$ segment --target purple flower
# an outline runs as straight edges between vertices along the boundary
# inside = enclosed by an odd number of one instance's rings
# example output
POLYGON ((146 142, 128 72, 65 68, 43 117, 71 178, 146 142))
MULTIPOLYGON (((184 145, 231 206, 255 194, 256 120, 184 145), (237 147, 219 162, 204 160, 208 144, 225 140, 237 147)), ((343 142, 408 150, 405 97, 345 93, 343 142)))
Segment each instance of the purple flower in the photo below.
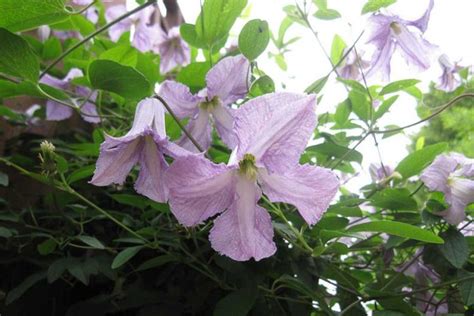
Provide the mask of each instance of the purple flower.
MULTIPOLYGON (((109 35, 112 41, 118 41, 122 34, 128 31, 132 32, 131 42, 133 46, 143 52, 151 51, 157 38, 159 37, 161 31, 157 25, 152 24, 151 19, 155 9, 151 7, 146 7, 146 8, 110 27, 109 30, 109 35), (135 28, 132 30, 132 25, 135 28)), ((115 5, 106 10, 106 18, 107 22, 113 21, 127 12, 125 5, 115 5)))
MULTIPOLYGON (((51 100, 48 100, 46 106, 46 120, 57 121, 64 120, 72 116, 74 109, 51 100)), ((73 87, 71 81, 75 78, 84 76, 83 75, 82 71, 76 68, 72 68, 64 79, 58 79, 47 74, 42 78, 41 82, 59 89, 66 90, 73 87)), ((85 103, 75 104, 76 106, 80 106, 81 115, 85 121, 92 123, 100 123, 100 118, 97 112, 95 104, 87 101, 85 103)), ((90 94, 90 90, 87 88, 77 86, 75 90, 78 95, 82 97, 88 97, 89 100, 95 100, 97 93, 90 94)))
POLYGON ((438 214, 443 216, 447 222, 454 225, 458 225, 465 217, 465 207, 474 201, 474 160, 467 158, 460 154, 454 153, 447 155, 443 154, 436 157, 432 164, 423 171, 420 177, 423 182, 430 190, 443 192, 445 196, 445 201, 449 204, 450 208, 438 214))
POLYGON ((461 85, 461 81, 460 77, 458 73, 461 67, 456 64, 458 63, 452 64, 447 56, 444 54, 440 56, 438 61, 443 71, 438 83, 437 88, 446 92, 451 92, 461 85))
POLYGON ((382 181, 392 175, 394 171, 392 167, 386 165, 382 165, 372 164, 369 167, 369 172, 373 182, 378 182, 382 181))
MULTIPOLYGON (((369 67, 370 63, 362 58, 364 52, 360 51, 356 54, 355 50, 351 50, 346 58, 341 65, 337 69, 340 76, 345 79, 359 80, 362 79, 360 68, 363 70, 369 67)), ((344 54, 348 53, 345 50, 344 54)))
POLYGON ((420 32, 411 31, 408 27, 414 27, 423 33, 426 31, 431 11, 435 1, 430 0, 430 4, 424 15, 416 21, 409 21, 402 19, 398 16, 390 16, 382 14, 375 14, 368 19, 373 26, 371 34, 367 42, 375 45, 376 50, 372 58, 371 67, 368 72, 368 76, 372 75, 375 73, 380 72, 383 79, 388 80, 390 76, 390 64, 393 53, 398 47, 400 52, 409 64, 425 71, 430 65, 429 54, 436 47, 422 38, 420 32))
POLYGON ((159 53, 160 57, 160 72, 164 74, 169 72, 177 66, 184 66, 190 64, 190 49, 186 42, 181 38, 180 34, 179 27, 174 27, 169 30, 168 33, 162 32, 161 36, 157 40, 155 44, 155 52, 159 53))
POLYGON ((220 253, 238 261, 245 261, 253 257, 257 261, 270 256, 276 251, 271 218, 267 211, 257 204, 263 192, 272 202, 281 202, 293 204, 308 224, 313 225, 319 220, 337 191, 339 185, 337 177, 330 170, 306 164, 300 166, 299 159, 313 133, 316 123, 314 108, 317 97, 290 93, 274 93, 258 97, 247 102, 236 112, 234 129, 237 140, 237 146, 232 153, 228 164, 215 164, 207 160, 201 155, 191 155, 176 159, 166 174, 166 179, 170 194, 169 199, 171 210, 181 224, 188 226, 194 226, 217 214, 222 213, 215 220, 209 236, 212 247, 220 253))
MULTIPOLYGON (((159 93, 167 102, 177 116, 181 119, 188 117, 190 118, 187 128, 199 144, 205 149, 209 148, 211 141, 211 127, 210 120, 213 119, 218 133, 226 145, 233 149, 236 144, 236 139, 232 131, 234 111, 229 105, 239 99, 244 97, 248 91, 249 61, 241 55, 233 57, 228 57, 223 59, 210 69, 206 77, 207 87, 199 92, 195 95, 191 94, 189 88, 183 84, 171 81, 166 81, 160 86, 159 93)), ((186 149, 196 152, 196 148, 184 134, 178 143, 186 149)))
POLYGON ((128 133, 121 137, 113 137, 106 134, 106 140, 100 145, 100 155, 97 161, 96 168, 91 183, 97 186, 105 186, 113 183, 122 184, 130 171, 136 164, 140 164, 140 172, 135 184, 135 191, 155 201, 162 202, 167 202, 168 190, 164 184, 163 175, 168 166, 163 154, 175 157, 189 153, 168 140, 165 129, 164 112, 162 105, 156 99, 148 98, 141 101, 137 106, 132 127, 128 133))

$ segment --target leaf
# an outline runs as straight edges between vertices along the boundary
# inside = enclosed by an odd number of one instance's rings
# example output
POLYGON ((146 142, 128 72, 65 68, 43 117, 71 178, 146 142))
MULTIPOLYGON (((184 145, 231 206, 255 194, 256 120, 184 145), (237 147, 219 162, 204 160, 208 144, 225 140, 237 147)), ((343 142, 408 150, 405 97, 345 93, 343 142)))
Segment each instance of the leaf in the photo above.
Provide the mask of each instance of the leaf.
POLYGON ((133 194, 112 194, 111 197, 116 201, 121 204, 128 205, 135 208, 144 209, 148 206, 149 202, 148 201, 145 197, 133 194))
POLYGON ((408 224, 400 222, 392 221, 371 221, 373 222, 364 223, 353 226, 348 229, 347 228, 347 232, 370 232, 385 233, 397 236, 421 241, 429 243, 441 244, 444 242, 442 238, 427 230, 408 224))
POLYGON ((305 89, 305 92, 309 94, 310 93, 319 93, 325 85, 328 80, 328 76, 324 76, 324 77, 318 79, 305 89))
POLYGON ((150 96, 152 93, 152 88, 149 82, 143 74, 131 67, 122 65, 116 62, 109 60, 95 60, 90 65, 88 71, 89 80, 93 88, 109 91, 116 93, 125 98, 137 100, 150 96))
POLYGON ((138 54, 135 48, 134 48, 129 45, 119 45, 102 53, 100 56, 100 59, 105 60, 109 60, 114 61, 122 65, 126 66, 135 67, 137 64, 138 54))
POLYGON ((315 11, 317 12, 313 15, 317 18, 324 20, 331 20, 336 19, 341 17, 341 15, 337 10, 331 9, 327 9, 321 10, 321 9, 317 11, 315 11))
POLYGON ((351 112, 349 99, 346 99, 346 100, 342 102, 337 106, 336 111, 334 115, 334 119, 337 124, 337 125, 342 126, 348 121, 349 116, 351 112))
POLYGON ((0 227, 0 237, 7 238, 11 238, 9 237, 13 236, 12 231, 7 228, 3 227, 0 227))
POLYGON ((10 291, 9 291, 4 304, 8 305, 10 304, 22 296, 26 291, 32 287, 37 283, 42 280, 46 277, 46 271, 43 271, 36 273, 29 276, 21 283, 16 287, 10 291))
POLYGON ((75 170, 68 176, 67 180, 69 184, 71 184, 78 181, 89 177, 93 174, 95 169, 95 165, 87 165, 89 166, 84 166, 79 168, 75 170))
POLYGON ((410 195, 410 191, 404 188, 388 188, 376 193, 372 198, 372 204, 377 207, 389 209, 394 210, 417 210, 418 208, 416 201, 410 195))
POLYGON ((459 284, 459 288, 463 301, 466 306, 470 306, 474 304, 474 274, 462 270, 458 272, 458 276, 461 280, 462 279, 470 277, 471 279, 464 281, 460 282, 459 284))
POLYGON ((361 13, 363 14, 376 11, 380 9, 381 8, 386 7, 396 2, 398 0, 369 0, 364 6, 362 9, 361 13))
POLYGON ((59 279, 65 271, 66 271, 69 260, 66 258, 61 258, 61 259, 54 261, 49 267, 47 273, 47 277, 48 283, 52 283, 59 279))
POLYGON ((229 315, 236 316, 246 316, 250 311, 255 303, 258 295, 258 291, 256 287, 249 288, 245 288, 237 290, 229 294, 219 301, 216 305, 212 316, 225 316, 229 315))
POLYGON ((446 259, 456 268, 461 268, 466 262, 469 256, 469 247, 467 242, 463 234, 454 229, 449 229, 449 230, 441 234, 441 236, 446 242, 442 245, 438 246, 441 252, 446 259))
POLYGON ((205 62, 195 62, 181 69, 179 73, 176 78, 176 81, 180 82, 186 85, 190 88, 192 92, 196 92, 206 86, 205 78, 207 73, 210 68, 209 63, 205 62))
POLYGON ((445 151, 448 147, 448 143, 439 143, 437 144, 429 145, 420 150, 414 152, 410 154, 401 161, 398 165, 395 170, 399 172, 404 178, 408 178, 412 176, 416 175, 420 172, 429 164, 433 161, 435 157, 445 151))
POLYGON ((349 99, 351 103, 352 107, 352 111, 362 120, 364 121, 368 121, 370 117, 370 115, 372 104, 371 104, 367 95, 366 91, 360 91, 356 89, 354 89, 350 91, 349 95, 349 99))
POLYGON ((252 97, 256 97, 265 94, 270 93, 275 91, 275 86, 274 82, 269 76, 265 75, 264 75, 252 83, 249 93, 252 97))
POLYGON ((38 58, 29 45, 22 37, 14 34, 3 28, 0 28, 0 72, 16 77, 32 81, 37 83, 40 69, 38 58))
POLYGON ((242 54, 250 60, 255 60, 260 54, 264 52, 270 40, 269 27, 267 22, 259 19, 248 21, 242 29, 239 35, 238 42, 239 48, 242 54))
POLYGON ((345 161, 353 161, 361 163, 363 158, 361 153, 355 150, 350 150, 349 148, 332 143, 326 142, 321 144, 308 147, 306 150, 308 152, 315 152, 320 153, 326 155, 330 157, 339 158, 344 158, 345 161))
POLYGON ((80 235, 82 236, 78 236, 75 238, 90 246, 96 249, 105 249, 105 247, 99 240, 94 237, 90 236, 80 235))
POLYGON ((88 285, 89 281, 88 274, 87 276, 85 271, 84 271, 82 262, 76 259, 77 260, 72 259, 68 263, 67 269, 70 274, 85 285, 88 285))
POLYGON ((413 86, 421 81, 414 79, 404 79, 406 80, 401 80, 393 82, 390 83, 383 87, 379 94, 379 95, 383 95, 400 91, 412 86, 413 86))
POLYGON ((337 34, 336 34, 333 39, 331 49, 331 53, 330 57, 333 64, 335 65, 339 62, 343 55, 344 51, 344 50, 347 46, 343 39, 337 34))
POLYGON ((51 239, 48 239, 37 245, 37 249, 39 253, 43 256, 45 256, 52 253, 56 248, 57 244, 55 240, 51 239))
POLYGON ((62 48, 61 43, 59 39, 55 37, 52 37, 48 39, 44 42, 41 57, 46 60, 51 60, 56 58, 59 57, 62 52, 62 48))
POLYGON ((398 98, 400 96, 396 95, 391 97, 386 100, 380 105, 376 111, 373 116, 373 119, 376 120, 382 117, 390 108, 398 98))
POLYGON ((227 36, 231 28, 235 21, 247 4, 247 0, 206 0, 203 5, 202 10, 196 21, 195 25, 196 33, 199 37, 205 43, 207 47, 211 48, 218 42, 227 36))
POLYGON ((0 3, 0 26, 8 29, 14 32, 23 31, 35 28, 42 25, 51 24, 67 19, 71 14, 65 9, 64 0, 2 0, 0 3))
POLYGON ((137 271, 142 271, 158 267, 163 265, 169 262, 173 262, 177 260, 176 259, 173 255, 162 255, 146 261, 141 264, 136 270, 137 271))
POLYGON ((140 250, 144 248, 143 246, 135 246, 133 247, 127 248, 120 252, 114 259, 111 265, 112 269, 116 269, 120 267, 126 263, 136 255, 140 250))
POLYGON ((190 45, 197 48, 206 48, 206 45, 200 39, 197 33, 196 34, 196 29, 195 25, 190 24, 186 23, 182 23, 180 27, 180 33, 182 38, 190 45))

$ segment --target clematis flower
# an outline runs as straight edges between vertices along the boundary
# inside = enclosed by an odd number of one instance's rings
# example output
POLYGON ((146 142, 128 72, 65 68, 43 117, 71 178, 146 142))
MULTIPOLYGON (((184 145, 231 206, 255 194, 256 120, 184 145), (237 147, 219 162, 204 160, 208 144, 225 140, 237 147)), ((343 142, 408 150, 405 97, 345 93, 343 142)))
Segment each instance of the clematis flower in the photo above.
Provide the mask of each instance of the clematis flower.
MULTIPOLYGON (((340 76, 345 79, 358 80, 362 79, 360 68, 363 70, 369 67, 370 63, 362 58, 364 52, 360 51, 356 54, 355 50, 351 50, 344 61, 337 69, 340 76)), ((346 51, 343 53, 345 54, 348 52, 346 51)))
POLYGON ((461 80, 458 72, 462 68, 456 64, 458 63, 452 64, 448 57, 444 54, 440 56, 438 61, 443 71, 438 83, 437 88, 446 92, 451 92, 461 85, 461 80))
POLYGON ((293 204, 307 223, 311 225, 316 223, 327 209, 339 186, 338 180, 334 173, 327 169, 307 164, 299 165, 299 158, 311 137, 316 124, 316 116, 314 110, 317 97, 290 93, 274 93, 258 97, 247 102, 236 112, 234 129, 237 140, 237 146, 233 151, 228 164, 214 164, 200 155, 191 155, 176 159, 166 174, 166 180, 169 190, 169 201, 172 212, 182 225, 193 226, 201 223, 207 219, 221 213, 215 220, 209 236, 212 247, 220 253, 238 261, 244 261, 253 258, 257 261, 270 256, 276 251, 271 218, 267 211, 257 204, 263 193, 273 202, 281 202, 293 204))
POLYGON ((372 181, 377 182, 378 182, 382 181, 390 176, 394 173, 394 169, 388 165, 372 164, 369 167, 369 171, 372 181))
MULTIPOLYGON (((72 116, 74 109, 51 100, 48 100, 46 106, 46 119, 48 120, 57 121, 64 120, 72 116)), ((41 80, 40 82, 64 90, 73 88, 71 81, 75 78, 84 76, 83 75, 82 71, 76 68, 72 68, 64 79, 59 79, 46 74, 41 80)), ((80 107, 81 114, 81 115, 85 121, 92 123, 99 123, 100 121, 95 104, 87 101, 80 107)), ((88 97, 88 100, 95 100, 97 93, 95 92, 91 94, 89 88, 77 86, 75 90, 78 95, 84 97, 88 97)), ((77 103, 76 106, 80 106, 77 103)))
POLYGON ((189 153, 168 140, 165 129, 164 112, 162 105, 155 99, 148 98, 141 101, 137 106, 132 127, 128 133, 121 137, 114 137, 106 135, 106 140, 100 145, 100 153, 91 183, 97 186, 105 186, 113 183, 122 184, 130 171, 136 164, 140 164, 140 172, 135 184, 135 191, 155 201, 166 203, 168 192, 163 180, 163 175, 168 166, 163 154, 175 157, 189 153))
POLYGON ((420 177, 423 182, 430 190, 443 192, 445 196, 445 200, 450 206, 448 209, 438 214, 443 216, 447 222, 454 225, 458 225, 465 217, 465 207, 474 201, 474 159, 469 159, 460 154, 452 153, 448 155, 443 154, 436 157, 432 164, 423 171, 420 177))
MULTIPOLYGON (((108 32, 112 41, 118 41, 122 34, 128 31, 132 31, 132 36, 131 38, 132 46, 143 52, 152 51, 155 41, 160 35, 160 31, 161 31, 157 25, 153 25, 151 20, 154 13, 155 9, 151 7, 147 7, 139 12, 138 12, 110 27, 108 32), (135 28, 132 30, 132 26, 135 28)), ((115 20, 127 12, 125 5, 116 5, 107 9, 106 14, 107 23, 115 20)))
POLYGON ((167 32, 169 33, 162 32, 155 45, 154 51, 160 55, 160 72, 164 74, 167 73, 173 69, 178 66, 184 66, 190 64, 190 49, 186 42, 181 38, 180 34, 179 27, 173 27, 167 32))
POLYGON ((368 72, 368 77, 380 71, 383 80, 388 80, 390 76, 390 64, 393 53, 398 48, 408 64, 416 67, 422 70, 426 70, 430 65, 429 55, 435 47, 423 38, 419 32, 409 29, 412 27, 417 28, 422 34, 426 31, 431 11, 435 1, 430 0, 429 7, 421 18, 414 21, 409 21, 402 19, 398 16, 392 16, 381 14, 375 14, 370 17, 369 21, 372 25, 372 32, 367 42, 373 44, 376 49, 371 62, 372 65, 368 72))
MULTIPOLYGON (((210 120, 214 121, 217 131, 224 142, 229 148, 233 149, 236 144, 236 139, 232 131, 233 125, 233 118, 235 110, 231 109, 229 105, 247 94, 248 90, 249 62, 244 56, 241 55, 233 57, 228 57, 223 59, 210 69, 206 77, 207 88, 203 89, 195 95, 192 95, 188 87, 180 83, 172 81, 166 81, 160 86, 159 93, 172 109, 179 119, 190 118, 187 129, 201 146, 206 149, 210 146, 211 140, 211 127, 210 120)), ((184 134, 177 144, 191 151, 197 152, 195 147, 184 134)))

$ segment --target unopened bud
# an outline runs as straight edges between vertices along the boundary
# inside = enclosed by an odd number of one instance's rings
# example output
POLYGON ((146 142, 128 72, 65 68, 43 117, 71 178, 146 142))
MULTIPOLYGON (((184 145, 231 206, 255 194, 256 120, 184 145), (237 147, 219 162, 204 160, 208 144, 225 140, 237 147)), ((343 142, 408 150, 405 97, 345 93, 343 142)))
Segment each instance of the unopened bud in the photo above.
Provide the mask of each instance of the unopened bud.
POLYGON ((46 175, 54 174, 56 171, 55 150, 55 146, 51 143, 47 141, 43 141, 40 145, 40 151, 39 158, 41 162, 41 167, 43 171, 46 175))

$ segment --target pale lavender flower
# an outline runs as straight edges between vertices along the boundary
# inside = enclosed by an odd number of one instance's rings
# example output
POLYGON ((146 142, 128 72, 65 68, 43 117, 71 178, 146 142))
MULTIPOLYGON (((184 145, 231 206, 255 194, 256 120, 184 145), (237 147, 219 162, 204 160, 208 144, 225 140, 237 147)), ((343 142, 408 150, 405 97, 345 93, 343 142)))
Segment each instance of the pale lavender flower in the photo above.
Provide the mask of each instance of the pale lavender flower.
POLYGON ((387 178, 394 173, 394 169, 388 165, 372 164, 369 166, 369 171, 372 181, 377 182, 379 182, 387 178))
MULTIPOLYGON (((362 79, 361 68, 363 70, 369 67, 370 63, 363 58, 364 51, 360 51, 356 54, 355 50, 351 50, 345 59, 337 69, 339 76, 345 79, 358 80, 362 79)), ((347 53, 347 49, 344 53, 345 54, 347 53)))
MULTIPOLYGON (((223 59, 214 66, 207 74, 206 79, 207 87, 193 96, 188 87, 180 83, 172 81, 166 81, 160 86, 159 93, 170 106, 179 119, 190 118, 187 129, 201 146, 206 149, 210 146, 211 140, 211 118, 214 122, 217 130, 224 143, 232 149, 236 146, 236 140, 232 131, 233 125, 233 118, 235 110, 231 109, 228 105, 243 97, 248 93, 249 61, 241 55, 229 57, 223 59)), ((184 134, 177 144, 191 151, 197 152, 196 148, 184 134)))
POLYGON ((443 72, 439 79, 439 84, 438 82, 437 88, 446 92, 451 92, 461 85, 461 79, 458 72, 462 68, 456 64, 458 63, 452 64, 448 57, 444 53, 438 60, 443 72))
MULTIPOLYGON (((151 51, 156 41, 159 37, 162 31, 158 26, 152 23, 152 17, 156 9, 148 7, 130 16, 109 28, 109 35, 112 41, 118 41, 122 34, 128 31, 131 31, 131 42, 134 47, 143 52, 151 51), (132 31, 132 25, 134 28, 132 31)), ((107 9, 106 14, 107 23, 113 21, 127 12, 125 5, 116 5, 107 9)))
MULTIPOLYGON (((64 79, 59 79, 47 74, 41 79, 41 83, 49 85, 59 89, 66 90, 70 89, 74 87, 71 81, 75 78, 84 76, 83 75, 82 71, 76 68, 72 68, 64 79)), ((46 119, 48 120, 57 121, 64 120, 72 116, 74 109, 54 101, 48 99, 46 106, 46 119)), ((100 118, 97 112, 96 106, 91 102, 87 101, 82 106, 83 102, 78 102, 81 104, 74 104, 77 106, 82 105, 80 109, 81 115, 85 121, 92 123, 100 123, 100 118)), ((75 90, 78 95, 82 97, 88 97, 89 100, 95 100, 97 93, 95 92, 91 94, 88 88, 76 86, 75 90)))
POLYGON ((420 177, 423 182, 430 190, 443 192, 445 196, 445 200, 450 207, 446 210, 438 214, 444 217, 447 222, 456 226, 465 219, 465 207, 474 201, 474 159, 469 159, 460 154, 452 153, 448 155, 444 154, 437 156, 433 163, 424 170, 420 177))
POLYGON ((167 202, 168 191, 163 180, 164 173, 168 167, 164 154, 174 158, 179 156, 188 154, 188 152, 169 141, 166 135, 164 113, 164 109, 157 99, 147 98, 138 103, 132 127, 128 133, 121 137, 114 137, 107 135, 105 140, 100 147, 100 155, 97 161, 94 175, 90 183, 99 186, 106 186, 113 183, 122 184, 131 170, 136 164, 140 164, 140 172, 135 184, 135 191, 157 202, 167 202))
POLYGON ((187 66, 190 62, 190 49, 186 42, 181 38, 180 34, 179 27, 172 27, 167 33, 163 32, 161 34, 156 41, 154 51, 160 54, 160 72, 163 74, 167 73, 173 69, 178 66, 187 66))
POLYGON ((237 140, 237 146, 232 153, 228 164, 214 164, 200 155, 191 155, 176 159, 166 174, 166 181, 170 192, 169 199, 171 210, 181 224, 188 226, 193 226, 201 223, 207 219, 221 213, 215 220, 209 236, 212 247, 220 253, 238 261, 244 261, 253 258, 257 261, 270 256, 277 250, 273 238, 274 234, 270 214, 257 204, 263 193, 273 202, 281 202, 293 204, 307 223, 312 225, 319 221, 339 187, 339 182, 333 171, 308 164, 300 165, 299 159, 313 133, 316 123, 315 106, 317 97, 291 93, 271 93, 248 101, 236 112, 234 129, 237 140))
POLYGON ((368 72, 368 76, 372 75, 375 73, 380 72, 383 79, 388 80, 390 76, 390 63, 393 54, 397 47, 409 65, 417 67, 422 70, 426 70, 430 65, 430 53, 435 47, 423 38, 420 33, 414 30, 410 30, 409 27, 417 28, 422 34, 426 31, 431 11, 435 1, 430 0, 429 7, 421 18, 414 21, 409 21, 402 19, 398 16, 390 16, 382 14, 375 14, 368 19, 372 25, 372 32, 367 42, 375 45, 376 49, 371 62, 372 65, 368 72))
POLYGON ((51 28, 47 25, 43 25, 39 27, 38 27, 37 31, 38 37, 39 40, 44 43, 50 36, 51 32, 51 28))

